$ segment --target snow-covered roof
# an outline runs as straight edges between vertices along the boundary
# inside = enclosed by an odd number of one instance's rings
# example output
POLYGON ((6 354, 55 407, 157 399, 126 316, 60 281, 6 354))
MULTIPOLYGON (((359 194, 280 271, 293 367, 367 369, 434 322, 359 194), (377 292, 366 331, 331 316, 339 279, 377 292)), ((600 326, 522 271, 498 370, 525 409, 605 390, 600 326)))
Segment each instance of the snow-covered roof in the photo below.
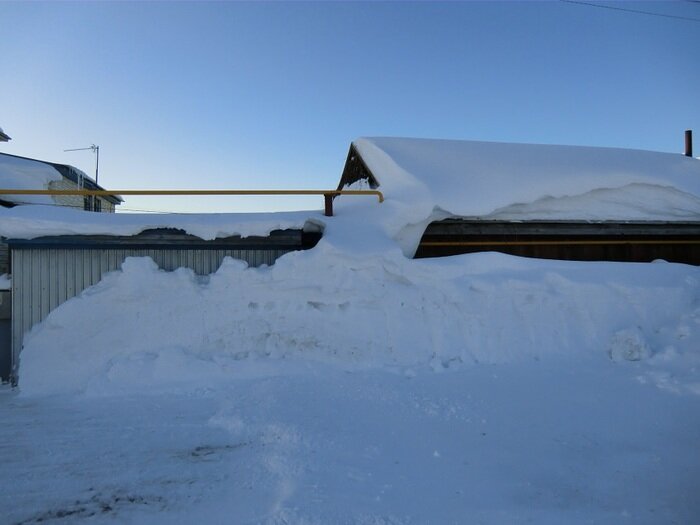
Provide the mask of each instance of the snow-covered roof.
MULTIPOLYGON (((0 189, 48 189, 49 182, 61 180, 62 175, 51 165, 41 161, 5 154, 0 154, 0 189)), ((2 195, 1 199, 7 202, 37 204, 53 204, 51 197, 46 195, 2 195)))
POLYGON ((18 206, 10 209, 0 208, 0 236, 12 239, 31 239, 44 236, 75 235, 113 235, 122 236, 135 235, 146 230, 163 228, 178 229, 206 240, 237 235, 244 237, 253 236, 266 236, 273 230, 296 229, 304 229, 308 231, 322 231, 324 224, 319 211, 264 213, 245 213, 169 214, 95 213, 58 206, 18 206))
POLYGON ((386 198, 404 204, 414 217, 427 217, 437 209, 454 216, 522 219, 635 220, 700 220, 700 160, 681 155, 629 149, 404 138, 373 137, 356 139, 353 144, 379 185, 386 198))
POLYGON ((352 253, 382 251, 398 244, 406 255, 412 256, 428 223, 448 217, 520 220, 661 221, 700 222, 700 161, 680 155, 621 149, 394 138, 362 138, 352 143, 380 185, 386 201, 379 205, 375 199, 341 196, 335 206, 336 215, 333 219, 324 218, 318 210, 286 213, 161 215, 123 214, 97 214, 53 207, 22 207, 0 210, 0 237, 29 239, 47 235, 130 235, 154 228, 176 228, 205 239, 235 235, 267 235, 271 230, 303 228, 313 223, 324 230, 324 241, 352 253))

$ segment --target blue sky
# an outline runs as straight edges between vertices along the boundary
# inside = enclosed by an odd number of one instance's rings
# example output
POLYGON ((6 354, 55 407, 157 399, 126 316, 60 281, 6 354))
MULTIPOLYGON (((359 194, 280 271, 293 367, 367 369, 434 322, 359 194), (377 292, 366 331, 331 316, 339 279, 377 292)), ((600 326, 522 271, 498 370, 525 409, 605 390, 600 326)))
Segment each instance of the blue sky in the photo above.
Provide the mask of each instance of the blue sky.
MULTIPOLYGON (((100 183, 113 188, 333 188, 337 184, 350 142, 360 136, 402 136, 623 147, 681 152, 684 129, 693 128, 700 137, 700 23, 553 1, 549 2, 471 2, 169 3, 80 3, 0 2, 1 72, 0 125, 14 140, 0 146, 2 152, 73 164, 93 174, 94 162, 91 152, 63 153, 65 149, 100 144, 100 183)), ((322 207, 321 198, 154 199, 131 197, 123 208, 156 210, 219 211, 277 210, 322 207)), ((700 2, 597 3, 700 19, 700 2)))

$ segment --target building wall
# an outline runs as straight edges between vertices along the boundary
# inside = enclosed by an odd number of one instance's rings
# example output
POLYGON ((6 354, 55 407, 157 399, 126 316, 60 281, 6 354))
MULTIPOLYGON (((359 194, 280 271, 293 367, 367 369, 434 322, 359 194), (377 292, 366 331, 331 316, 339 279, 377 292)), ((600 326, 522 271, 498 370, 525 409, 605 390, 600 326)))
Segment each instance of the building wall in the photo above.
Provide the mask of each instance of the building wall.
MULTIPOLYGON (((84 210, 84 197, 75 195, 56 195, 52 197, 56 204, 62 206, 66 206, 81 210, 84 210)), ((77 184, 70 180, 64 178, 59 181, 54 181, 49 184, 49 189, 56 190, 72 190, 79 189, 77 184)), ((94 197, 101 202, 101 211, 104 212, 111 213, 115 212, 115 205, 107 200, 99 197, 94 197)))
POLYGON ((217 270, 226 256, 247 261, 250 266, 271 265, 278 258, 293 249, 245 250, 235 249, 93 249, 48 248, 24 248, 12 250, 13 277, 12 282, 12 375, 16 379, 18 360, 24 335, 36 324, 45 319, 52 310, 67 300, 79 294, 85 289, 99 282, 105 273, 119 269, 127 256, 150 256, 162 269, 171 270, 181 267, 192 268, 197 274, 206 275, 217 270))
POLYGON ((3 382, 10 380, 11 364, 11 295, 10 291, 6 291, 0 290, 0 380, 3 382))
POLYGON ((9 273, 9 249, 8 245, 4 242, 4 238, 0 237, 0 275, 7 273, 9 273))
POLYGON ((588 222, 532 221, 518 222, 459 219, 454 218, 430 223, 426 229, 415 254, 415 258, 436 257, 479 252, 492 251, 533 258, 587 261, 650 262, 659 259, 687 264, 700 265, 700 222, 691 223, 653 222, 588 222))
MULTIPOLYGON (((75 195, 56 195, 51 197, 57 205, 70 207, 82 210, 83 208, 83 197, 75 195)), ((78 185, 67 179, 62 179, 59 181, 54 181, 49 184, 49 189, 54 190, 69 190, 78 189, 78 185)))

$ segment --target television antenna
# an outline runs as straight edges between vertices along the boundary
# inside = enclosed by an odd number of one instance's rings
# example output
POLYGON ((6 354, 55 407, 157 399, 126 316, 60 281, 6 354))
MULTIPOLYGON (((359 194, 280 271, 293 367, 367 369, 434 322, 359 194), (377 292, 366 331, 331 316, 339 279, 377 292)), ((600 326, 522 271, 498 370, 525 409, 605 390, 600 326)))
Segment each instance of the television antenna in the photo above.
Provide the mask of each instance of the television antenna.
MULTIPOLYGON (((99 156, 99 146, 92 144, 91 146, 83 148, 65 149, 64 152, 79 151, 91 150, 92 152, 96 154, 95 175, 95 183, 97 186, 98 182, 99 156)), ((78 185, 82 188, 82 183, 78 185)), ((81 180, 82 182, 82 177, 81 180)))

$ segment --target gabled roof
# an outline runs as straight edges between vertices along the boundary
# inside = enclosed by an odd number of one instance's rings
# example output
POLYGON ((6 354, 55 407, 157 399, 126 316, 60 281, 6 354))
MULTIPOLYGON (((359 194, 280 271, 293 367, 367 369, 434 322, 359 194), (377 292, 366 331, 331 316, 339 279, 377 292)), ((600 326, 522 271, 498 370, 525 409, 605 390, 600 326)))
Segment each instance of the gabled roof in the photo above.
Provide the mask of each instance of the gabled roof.
POLYGON ((412 215, 425 217, 439 209, 453 216, 522 219, 639 220, 700 220, 700 161, 683 155, 628 149, 405 138, 374 137, 356 139, 351 147, 341 186, 365 177, 371 186, 379 186, 387 199, 413 209, 412 215))
MULTIPOLYGON (((70 165, 61 164, 4 153, 0 153, 0 187, 4 189, 47 189, 50 182, 59 180, 63 177, 78 184, 81 179, 83 187, 88 190, 104 190, 104 188, 96 184, 94 180, 82 171, 70 165)), ((40 195, 33 196, 29 195, 7 195, 2 197, 6 201, 18 203, 49 204, 53 203, 49 197, 40 195)), ((118 195, 111 195, 103 198, 115 204, 123 201, 118 195)))

